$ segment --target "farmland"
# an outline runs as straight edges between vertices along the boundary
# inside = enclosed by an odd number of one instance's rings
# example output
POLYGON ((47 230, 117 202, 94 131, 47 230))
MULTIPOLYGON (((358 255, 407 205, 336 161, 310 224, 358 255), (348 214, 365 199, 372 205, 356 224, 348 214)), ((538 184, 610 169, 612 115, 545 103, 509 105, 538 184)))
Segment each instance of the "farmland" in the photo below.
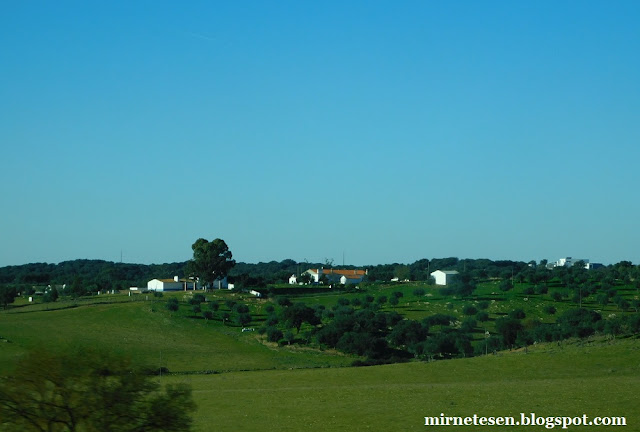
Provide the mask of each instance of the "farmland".
MULTIPOLYGON (((640 342, 634 337, 595 336, 534 345, 475 357, 432 362, 420 361, 360 368, 349 366, 360 357, 310 344, 269 343, 257 330, 267 321, 269 306, 279 308, 277 299, 287 297, 287 288, 283 286, 274 288, 275 299, 258 299, 247 294, 222 291, 206 292, 202 310, 215 303, 220 306, 213 319, 204 319, 192 307, 193 292, 166 293, 162 298, 147 294, 129 296, 122 294, 104 295, 32 304, 21 298, 0 316, 0 370, 5 374, 18 364, 21 356, 37 346, 57 350, 80 345, 106 348, 163 371, 157 379, 163 384, 185 382, 192 387, 198 408, 194 418, 196 431, 267 430, 425 430, 424 416, 452 415, 516 416, 534 411, 538 416, 626 416, 631 431, 640 423, 634 392, 640 382, 640 342), (244 332, 232 319, 223 323, 220 316, 233 313, 231 304, 245 304, 252 318, 251 331, 244 332), (176 311, 167 310, 169 299, 174 299, 180 304, 176 311)), ((549 294, 525 294, 528 284, 518 284, 508 292, 498 290, 498 280, 480 283, 472 296, 464 298, 442 294, 440 288, 418 283, 365 285, 357 290, 290 295, 292 301, 333 309, 357 299, 388 297, 401 291, 398 305, 378 304, 378 309, 418 320, 433 314, 450 314, 462 320, 464 306, 485 304, 489 319, 473 332, 473 344, 482 345, 486 330, 493 334, 496 320, 515 309, 523 309, 528 319, 551 323, 555 318, 543 309, 553 303, 559 314, 576 307, 569 299, 553 300, 549 294)), ((585 298, 583 307, 598 311, 605 317, 634 313, 621 311, 614 303, 604 306, 585 298)), ((634 287, 618 286, 618 291, 631 301, 636 295, 634 287)), ((498 427, 464 427, 471 431, 506 430, 498 427)), ((579 430, 600 432, 608 429, 584 427, 579 430)), ((308 332, 311 325, 303 324, 300 334, 308 332)), ((428 430, 455 430, 444 426, 428 430)))

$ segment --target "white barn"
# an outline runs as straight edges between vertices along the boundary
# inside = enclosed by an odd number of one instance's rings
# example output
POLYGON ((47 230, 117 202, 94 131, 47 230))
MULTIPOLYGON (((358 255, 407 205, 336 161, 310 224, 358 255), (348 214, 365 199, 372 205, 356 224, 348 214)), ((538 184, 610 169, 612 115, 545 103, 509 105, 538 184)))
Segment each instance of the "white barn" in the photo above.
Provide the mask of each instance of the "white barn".
POLYGON ((173 279, 153 279, 147 282, 147 289, 151 291, 157 291, 161 292, 166 291, 177 291, 185 289, 185 282, 181 281, 176 275, 173 279))
POLYGON ((444 286, 449 284, 459 274, 458 271, 452 270, 454 271, 446 271, 438 270, 430 273, 430 274, 435 280, 435 284, 444 286))
MULTIPOLYGON (((177 275, 172 279, 153 279, 147 282, 147 290, 163 292, 163 291, 198 290, 205 289, 199 282, 192 279, 180 279, 177 275)), ((232 289, 234 284, 228 284, 227 277, 215 280, 213 284, 213 289, 232 289)))

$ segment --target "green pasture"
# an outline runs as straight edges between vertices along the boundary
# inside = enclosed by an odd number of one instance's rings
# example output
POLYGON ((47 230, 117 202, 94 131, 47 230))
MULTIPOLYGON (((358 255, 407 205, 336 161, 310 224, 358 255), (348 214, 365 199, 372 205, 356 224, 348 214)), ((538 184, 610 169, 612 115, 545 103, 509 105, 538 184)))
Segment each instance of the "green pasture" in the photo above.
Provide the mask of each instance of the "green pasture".
MULTIPOLYGON (((278 348, 260 343, 257 332, 241 332, 241 328, 199 318, 189 317, 189 312, 171 313, 165 308, 166 298, 145 301, 143 296, 135 302, 123 296, 113 298, 111 303, 62 302, 51 305, 32 305, 19 307, 0 313, 0 372, 8 370, 20 355, 36 347, 62 348, 78 344, 104 347, 129 355, 136 360, 159 368, 164 367, 173 372, 232 371, 283 368, 344 366, 352 362, 354 358, 338 354, 300 348, 278 348)), ((181 309, 188 310, 185 304, 181 309)))
MULTIPOLYGON (((504 292, 499 289, 500 280, 480 282, 473 294, 464 298, 442 295, 442 287, 419 282, 383 284, 363 284, 358 290, 305 294, 290 297, 292 301, 302 301, 309 305, 320 304, 330 308, 338 304, 340 297, 352 301, 357 298, 362 300, 367 294, 376 298, 383 296, 389 298, 398 291, 403 293, 398 305, 392 306, 388 302, 381 305, 381 310, 389 312, 394 311, 409 319, 420 321, 427 316, 439 313, 454 316, 461 320, 467 317, 463 314, 463 308, 467 305, 473 305, 480 311, 479 305, 484 302, 489 303, 486 311, 489 315, 489 320, 485 322, 478 322, 477 339, 482 339, 485 330, 493 332, 495 327, 495 320, 508 314, 515 309, 522 309, 526 314, 526 320, 535 320, 548 323, 555 322, 557 316, 569 309, 579 307, 569 299, 557 301, 552 298, 553 291, 565 291, 565 288, 554 288, 552 284, 547 294, 524 294, 524 290, 530 285, 526 283, 516 283, 512 290, 504 292), (555 314, 551 315, 544 310, 545 306, 552 306, 557 309, 555 314), (417 288, 423 289, 426 294, 419 296, 413 294, 417 288)), ((582 307, 598 311, 604 318, 612 314, 624 314, 616 305, 611 303, 604 307, 596 302, 594 296, 584 296, 582 307)), ((629 300, 637 299, 639 294, 636 288, 624 285, 615 287, 623 297, 629 300)), ((634 312, 631 308, 628 312, 634 312)))
MULTIPOLYGON (((128 297, 124 295, 100 296, 75 301, 65 300, 50 304, 29 304, 21 300, 8 310, 0 313, 0 373, 6 373, 16 365, 20 356, 34 347, 62 348, 72 345, 95 345, 129 355, 141 363, 167 368, 172 373, 159 378, 163 384, 185 381, 192 386, 198 407, 195 419, 195 431, 362 431, 448 431, 452 432, 543 431, 544 427, 511 428, 499 427, 424 427, 424 417, 444 414, 452 416, 513 416, 533 412, 540 416, 626 416, 629 427, 573 427, 575 431, 604 432, 615 430, 640 431, 640 413, 637 390, 640 386, 640 340, 631 338, 608 340, 603 338, 536 345, 527 349, 474 358, 432 362, 417 362, 360 368, 347 367, 355 358, 336 353, 300 347, 280 347, 263 343, 256 332, 242 332, 240 327, 222 324, 219 320, 206 321, 192 313, 187 301, 191 294, 179 292, 159 298, 143 295, 128 297), (166 304, 169 297, 177 297, 181 303, 179 312, 168 312, 166 304)), ((340 297, 355 298, 365 294, 390 296, 394 290, 402 290, 404 295, 396 308, 384 304, 383 310, 392 310, 417 319, 433 313, 460 314, 464 304, 489 299, 492 320, 522 306, 530 316, 538 316, 541 303, 553 302, 548 295, 523 297, 519 286, 507 293, 497 293, 490 284, 483 285, 468 300, 441 297, 436 287, 428 287, 424 296, 413 296, 414 286, 408 284, 368 288, 366 293, 315 294, 291 299, 309 304, 317 302, 331 308, 340 297)), ((227 292, 206 293, 207 303, 219 302, 221 311, 228 311, 225 300, 231 299, 248 304, 258 326, 269 301, 227 292)), ((558 302, 558 309, 573 307, 569 301, 558 302)), ((615 306, 608 305, 607 312, 616 313, 615 306)))
POLYGON ((540 345, 525 351, 509 352, 481 357, 425 363, 411 363, 359 368, 262 371, 203 376, 171 376, 161 378, 166 383, 185 381, 191 384, 198 407, 195 419, 196 431, 303 431, 310 430, 333 431, 461 431, 480 432, 503 431, 545 431, 545 427, 508 428, 504 427, 424 427, 424 417, 444 414, 450 416, 513 416, 519 419, 520 413, 534 413, 538 416, 626 416, 628 427, 574 427, 568 430, 591 432, 604 432, 616 430, 640 431, 640 414, 637 391, 640 385, 640 342, 635 340, 585 342, 578 341, 540 345))

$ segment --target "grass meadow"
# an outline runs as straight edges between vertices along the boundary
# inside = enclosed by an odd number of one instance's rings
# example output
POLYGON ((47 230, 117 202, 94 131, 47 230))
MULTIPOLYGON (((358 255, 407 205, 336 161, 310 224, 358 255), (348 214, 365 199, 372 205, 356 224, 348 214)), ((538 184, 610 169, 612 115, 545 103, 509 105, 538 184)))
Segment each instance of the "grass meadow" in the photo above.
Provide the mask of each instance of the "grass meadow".
POLYGON ((543 431, 545 427, 510 428, 504 427, 425 427, 423 417, 444 415, 457 416, 520 416, 520 412, 542 416, 626 416, 628 427, 575 427, 571 429, 589 432, 605 432, 611 430, 640 431, 640 409, 638 405, 638 389, 640 385, 640 343, 637 339, 590 343, 566 342, 560 345, 543 345, 527 351, 508 352, 482 357, 425 363, 409 363, 360 368, 262 371, 186 377, 173 376, 164 378, 165 382, 186 381, 192 385, 199 408, 195 418, 197 431, 301 431, 310 430, 333 431, 467 431, 475 432, 506 431, 543 431))
MULTIPOLYGON (((628 427, 572 427, 575 431, 600 432, 619 430, 640 432, 640 340, 596 338, 535 345, 526 350, 507 351, 480 357, 432 362, 418 362, 359 368, 349 366, 355 358, 331 351, 264 344, 257 332, 241 332, 241 328, 196 316, 185 302, 191 294, 175 293, 159 299, 149 296, 104 295, 75 301, 65 300, 50 304, 29 304, 22 299, 0 315, 0 374, 7 374, 18 364, 20 356, 36 346, 58 349, 74 345, 93 345, 119 352, 151 366, 168 368, 170 374, 159 377, 162 383, 187 382, 192 386, 198 409, 194 419, 196 431, 419 431, 481 432, 502 431, 544 431, 546 427, 424 427, 424 416, 518 416, 522 412, 545 416, 626 416, 628 427), (173 295, 183 302, 178 312, 168 312, 165 301, 173 295)), ((541 307, 551 302, 561 310, 574 306, 569 301, 553 302, 548 295, 525 296, 516 289, 507 293, 497 293, 497 288, 488 282, 481 286, 472 298, 451 300, 440 295, 437 288, 425 287, 425 295, 414 296, 415 285, 395 285, 371 288, 365 293, 374 296, 389 295, 398 290, 404 293, 398 306, 383 305, 383 310, 394 310, 410 318, 419 319, 434 312, 458 315, 465 304, 489 301, 490 327, 495 319, 518 307, 525 309, 528 316, 548 320, 541 307)), ((248 302, 254 321, 251 326, 259 327, 266 316, 266 301, 225 292, 207 293, 207 302, 219 302, 222 311, 228 298, 248 302)), ((364 292, 341 294, 310 294, 291 299, 309 304, 318 303, 330 308, 340 297, 363 298, 364 292)), ((619 313, 611 304, 602 314, 619 313)), ((596 304, 586 302, 585 307, 598 308, 596 304)))

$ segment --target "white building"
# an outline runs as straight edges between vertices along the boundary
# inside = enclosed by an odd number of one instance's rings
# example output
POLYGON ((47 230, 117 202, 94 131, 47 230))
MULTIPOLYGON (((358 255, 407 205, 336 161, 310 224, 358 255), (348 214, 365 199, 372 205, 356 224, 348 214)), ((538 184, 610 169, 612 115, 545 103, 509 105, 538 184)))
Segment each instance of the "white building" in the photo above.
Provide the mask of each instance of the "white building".
POLYGON ((561 258, 554 263, 553 267, 571 267, 576 263, 580 261, 584 262, 586 270, 590 268, 588 259, 575 259, 571 257, 564 257, 566 258, 561 258))
POLYGON ((289 284, 297 284, 297 278, 295 274, 293 275, 291 275, 289 279, 289 284))
POLYGON ((364 278, 369 272, 366 270, 327 269, 321 268, 319 269, 310 269, 304 272, 310 275, 313 282, 318 283, 325 275, 329 283, 354 284, 362 282, 364 278))
MULTIPOLYGON (((190 279, 180 279, 177 275, 172 279, 153 279, 147 283, 147 289, 150 291, 176 291, 199 290, 204 289, 198 280, 190 279)), ((216 279, 213 285, 214 289, 227 289, 230 285, 227 281, 226 277, 222 279, 216 279)))
POLYGON ((147 289, 151 291, 157 291, 161 292, 166 291, 179 291, 185 289, 185 283, 178 278, 176 275, 173 279, 153 279, 147 282, 147 289))
POLYGON ((430 273, 430 276, 435 279, 435 284, 445 286, 452 282, 455 277, 459 274, 458 271, 452 270, 454 271, 446 271, 438 270, 430 273))

